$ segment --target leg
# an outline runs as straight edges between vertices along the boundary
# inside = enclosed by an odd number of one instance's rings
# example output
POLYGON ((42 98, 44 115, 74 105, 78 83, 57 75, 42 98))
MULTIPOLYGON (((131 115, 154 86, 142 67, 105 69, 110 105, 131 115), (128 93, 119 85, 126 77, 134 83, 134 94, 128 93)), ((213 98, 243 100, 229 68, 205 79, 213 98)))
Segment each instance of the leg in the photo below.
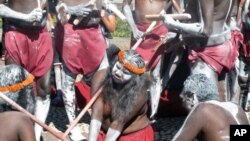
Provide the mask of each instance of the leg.
MULTIPOLYGON (((69 119, 69 123, 73 122, 75 120, 76 116, 76 102, 75 91, 74 84, 76 76, 69 71, 66 67, 67 66, 63 66, 62 77, 62 91, 64 104, 68 119, 69 119)), ((78 141, 83 139, 87 139, 81 134, 81 131, 79 127, 77 126, 71 131, 70 138, 74 141, 78 141)))
POLYGON ((107 59, 107 54, 105 53, 104 57, 97 71, 94 75, 91 81, 92 85, 91 86, 91 94, 94 95, 100 87, 105 79, 107 74, 107 69, 109 66, 108 57, 107 59))
MULTIPOLYGON (((37 79, 37 83, 36 87, 38 87, 34 90, 37 90, 36 103, 35 116, 40 120, 45 123, 45 121, 47 117, 49 111, 50 105, 50 76, 51 70, 50 70, 42 77, 37 79)), ((43 128, 39 125, 37 124, 36 123, 34 127, 35 129, 36 140, 39 141, 40 139, 43 128)))
POLYGON ((154 116, 157 112, 158 107, 160 98, 162 91, 162 81, 160 72, 161 70, 162 58, 158 63, 155 68, 151 73, 153 80, 153 86, 152 84, 150 88, 150 92, 151 108, 151 113, 150 118, 153 118, 154 116))
MULTIPOLYGON (((218 74, 211 68, 213 67, 211 67, 202 60, 200 59, 199 59, 192 65, 190 65, 191 69, 191 74, 189 75, 199 74, 203 74, 210 80, 214 82, 215 85, 216 83, 218 87, 218 74)), ((186 87, 185 84, 184 87, 186 87)))
POLYGON ((240 90, 239 103, 244 110, 247 110, 248 98, 249 88, 250 90, 249 86, 250 80, 250 75, 249 77, 250 73, 249 67, 248 65, 244 63, 243 58, 240 58, 239 61, 239 75, 238 79, 240 87, 240 90))

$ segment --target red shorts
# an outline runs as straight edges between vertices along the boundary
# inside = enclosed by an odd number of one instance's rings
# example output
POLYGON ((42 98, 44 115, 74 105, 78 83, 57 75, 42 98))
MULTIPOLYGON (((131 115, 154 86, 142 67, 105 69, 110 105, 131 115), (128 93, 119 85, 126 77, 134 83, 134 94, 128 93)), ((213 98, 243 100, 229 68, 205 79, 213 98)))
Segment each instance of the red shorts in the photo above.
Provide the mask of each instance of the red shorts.
POLYGON ((5 34, 5 39, 6 55, 5 53, 6 60, 11 59, 13 59, 15 63, 19 64, 32 74, 37 77, 40 77, 44 75, 50 68, 52 64, 53 60, 53 54, 52 41, 50 33, 48 32, 46 28, 33 30, 27 29, 29 30, 22 29, 12 26, 8 27, 7 28, 5 34))
MULTIPOLYGON (((154 141, 154 132, 152 126, 149 124, 148 126, 136 132, 131 133, 122 135, 119 137, 118 141, 154 141)), ((98 140, 96 141, 105 141, 105 133, 101 132, 100 133, 98 137, 98 140)))
MULTIPOLYGON (((142 56, 144 60, 148 63, 147 68, 150 70, 154 69, 159 60, 160 60, 161 56, 164 52, 164 48, 159 48, 158 50, 154 50, 154 49, 160 41, 162 39, 160 38, 164 36, 167 34, 168 30, 165 25, 161 22, 159 23, 157 23, 157 24, 153 30, 148 34, 142 42, 137 48, 136 51, 142 56)), ((151 23, 140 23, 142 24, 137 24, 138 29, 141 31, 145 32, 151 23)), ((132 45, 136 43, 134 42, 132 42, 132 45)))
POLYGON ((231 42, 232 41, 227 41, 223 44, 214 46, 204 47, 194 47, 190 50, 188 58, 191 62, 194 62, 197 58, 201 58, 203 60, 208 64, 219 74, 221 73, 223 69, 225 69, 229 71, 233 66, 238 56, 238 46, 233 46, 231 42))
POLYGON ((93 72, 97 69, 101 62, 105 54, 106 48, 106 43, 104 38, 101 32, 100 26, 94 27, 82 28, 84 27, 76 27, 69 23, 68 23, 63 26, 60 24, 57 25, 56 30, 56 47, 68 69, 73 73, 76 74, 82 74, 87 75, 93 72))

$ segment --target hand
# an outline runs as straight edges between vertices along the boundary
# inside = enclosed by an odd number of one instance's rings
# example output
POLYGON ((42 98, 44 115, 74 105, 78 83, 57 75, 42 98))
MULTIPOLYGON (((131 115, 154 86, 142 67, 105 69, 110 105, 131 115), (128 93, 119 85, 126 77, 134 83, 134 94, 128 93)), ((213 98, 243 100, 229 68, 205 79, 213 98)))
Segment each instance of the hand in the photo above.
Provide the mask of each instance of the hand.
POLYGON ((87 17, 92 10, 92 5, 88 4, 84 5, 82 4, 80 5, 68 7, 69 8, 68 11, 70 15, 80 16, 85 17, 87 17))
POLYGON ((27 17, 25 17, 25 21, 30 22, 40 21, 42 19, 43 13, 42 9, 41 8, 37 8, 35 9, 28 14, 27 13, 27 17))
POLYGON ((111 1, 106 1, 108 2, 104 2, 103 7, 105 10, 110 10, 112 6, 113 7, 118 7, 111 1))
POLYGON ((163 20, 166 26, 170 26, 175 24, 173 23, 177 22, 170 16, 166 14, 161 14, 161 15, 164 19, 163 20))
POLYGON ((137 29, 136 29, 134 30, 133 31, 133 37, 137 40, 139 40, 144 34, 145 33, 137 29))
POLYGON ((68 13, 68 8, 66 4, 64 3, 60 3, 56 6, 57 16, 59 20, 63 25, 68 22, 69 18, 70 20, 70 15, 68 13))

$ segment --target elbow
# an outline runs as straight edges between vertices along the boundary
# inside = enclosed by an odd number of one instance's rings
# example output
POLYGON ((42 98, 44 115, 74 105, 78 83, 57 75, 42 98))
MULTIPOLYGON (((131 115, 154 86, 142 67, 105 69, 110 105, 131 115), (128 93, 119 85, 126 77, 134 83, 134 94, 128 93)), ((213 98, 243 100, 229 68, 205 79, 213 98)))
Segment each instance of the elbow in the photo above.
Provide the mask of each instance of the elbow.
POLYGON ((201 32, 201 33, 204 37, 208 37, 211 36, 212 32, 212 29, 214 28, 210 27, 208 28, 204 28, 201 32))
POLYGON ((114 31, 115 33, 116 27, 115 26, 109 29, 109 31, 113 33, 114 31))

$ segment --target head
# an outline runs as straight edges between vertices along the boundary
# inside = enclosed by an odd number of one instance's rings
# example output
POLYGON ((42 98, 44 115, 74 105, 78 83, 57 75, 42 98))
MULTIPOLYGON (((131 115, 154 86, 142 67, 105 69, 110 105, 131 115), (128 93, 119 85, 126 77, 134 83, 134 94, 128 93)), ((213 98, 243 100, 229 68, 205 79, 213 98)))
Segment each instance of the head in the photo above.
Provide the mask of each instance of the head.
POLYGON ((118 54, 118 59, 114 65, 114 66, 112 70, 112 76, 113 80, 117 83, 121 83, 122 84, 128 82, 133 76, 134 75, 140 75, 144 73, 145 71, 145 63, 142 57, 137 53, 133 50, 127 50, 123 51, 120 51, 118 54))
MULTIPOLYGON (((0 92, 1 92, 27 110, 32 113, 34 112, 34 107, 35 107, 34 103, 34 99, 33 84, 34 76, 32 75, 26 70, 20 66, 18 65, 13 65, 7 65, 0 68, 0 73, 1 77, 0 78, 0 92)), ((4 105, 5 103, 4 101, 0 100, 0 105, 4 105)))
POLYGON ((217 86, 214 81, 213 81, 210 79, 204 74, 192 74, 186 79, 184 83, 184 87, 180 96, 182 99, 185 107, 189 110, 191 110, 191 108, 200 102, 206 101, 209 100, 217 100, 218 98, 218 90, 217 86))

